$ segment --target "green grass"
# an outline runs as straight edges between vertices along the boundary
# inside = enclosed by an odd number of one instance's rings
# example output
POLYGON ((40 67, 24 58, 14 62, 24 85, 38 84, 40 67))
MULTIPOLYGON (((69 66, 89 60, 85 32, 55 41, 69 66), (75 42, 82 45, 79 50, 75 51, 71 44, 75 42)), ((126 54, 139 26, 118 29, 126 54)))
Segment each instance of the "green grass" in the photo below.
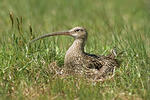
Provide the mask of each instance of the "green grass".
POLYGON ((65 0, 0 0, 0 71, 0 99, 33 99, 37 100, 48 99, 66 99, 70 100, 74 99, 85 100, 101 100, 99 99, 110 100, 114 99, 119 100, 135 100, 139 99, 148 100, 150 96, 150 22, 149 2, 145 0, 71 0, 73 1, 65 0), (71 76, 67 79, 51 78, 54 76, 50 73, 48 65, 52 62, 56 61, 59 66, 63 65, 64 56, 66 51, 73 41, 73 38, 61 36, 44 39, 33 44, 30 47, 26 44, 33 38, 45 33, 70 29, 76 26, 84 26, 88 31, 89 35, 87 43, 85 48, 87 52, 106 55, 113 47, 117 47, 121 51, 125 51, 121 67, 116 70, 116 75, 113 80, 102 82, 96 84, 90 83, 83 79, 76 79, 76 77, 71 76), (13 12, 14 23, 12 27, 11 22, 9 17, 9 12, 13 12), (17 17, 19 20, 19 30, 18 27, 17 17), (30 30, 30 24, 32 28, 32 33, 30 30))

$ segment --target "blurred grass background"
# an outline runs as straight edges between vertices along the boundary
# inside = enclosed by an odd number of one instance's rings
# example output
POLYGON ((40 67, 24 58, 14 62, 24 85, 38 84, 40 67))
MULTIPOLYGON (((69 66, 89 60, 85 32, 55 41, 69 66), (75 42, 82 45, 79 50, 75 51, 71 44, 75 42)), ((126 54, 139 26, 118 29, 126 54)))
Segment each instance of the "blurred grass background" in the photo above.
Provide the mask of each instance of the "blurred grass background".
POLYGON ((145 100, 150 98, 150 63, 149 59, 150 55, 150 23, 149 0, 81 0, 71 0, 73 1, 65 0, 0 0, 0 99, 59 99, 64 99, 97 100, 101 99, 108 100, 114 99, 119 100, 139 100, 143 99, 145 100), (122 65, 116 72, 116 77, 112 80, 97 84, 87 83, 84 79, 77 80, 74 76, 67 79, 53 79, 51 74, 49 72, 49 63, 56 61, 60 68, 63 64, 64 56, 66 51, 73 41, 72 37, 63 37, 65 36, 47 38, 37 42, 30 47, 27 45, 30 40, 42 34, 50 32, 67 30, 76 26, 80 26, 85 27, 88 31, 89 35, 85 50, 90 53, 101 54, 107 55, 113 47, 117 47, 120 51, 125 51, 122 65), (12 27, 12 25, 9 14, 11 11, 14 22, 12 27))

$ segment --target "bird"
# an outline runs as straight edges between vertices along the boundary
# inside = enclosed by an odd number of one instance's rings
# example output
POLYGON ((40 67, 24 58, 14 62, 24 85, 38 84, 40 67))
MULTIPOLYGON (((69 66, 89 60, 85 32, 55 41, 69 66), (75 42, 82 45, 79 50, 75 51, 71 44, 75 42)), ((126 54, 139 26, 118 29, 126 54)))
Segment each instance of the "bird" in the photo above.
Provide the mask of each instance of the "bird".
POLYGON ((93 75, 94 79, 98 78, 99 77, 105 77, 109 75, 111 73, 112 76, 115 70, 115 68, 120 66, 119 61, 114 57, 116 57, 116 53, 115 50, 111 50, 113 51, 108 55, 106 56, 102 55, 98 55, 87 53, 85 52, 84 48, 87 40, 88 34, 87 30, 85 28, 81 27, 75 27, 71 29, 66 31, 62 31, 54 32, 46 34, 43 35, 39 37, 32 40, 31 43, 46 37, 62 35, 70 36, 74 38, 74 41, 72 45, 70 46, 65 55, 64 62, 64 66, 70 70, 76 73, 84 73, 82 72, 91 73, 87 75, 93 75))

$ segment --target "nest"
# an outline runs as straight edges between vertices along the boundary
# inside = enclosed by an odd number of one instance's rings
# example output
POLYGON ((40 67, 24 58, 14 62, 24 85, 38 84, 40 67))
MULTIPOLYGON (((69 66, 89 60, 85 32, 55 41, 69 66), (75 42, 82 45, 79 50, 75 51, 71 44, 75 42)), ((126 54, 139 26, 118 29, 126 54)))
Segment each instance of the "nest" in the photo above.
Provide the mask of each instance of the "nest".
POLYGON ((82 77, 87 80, 90 81, 97 82, 101 82, 107 80, 109 80, 113 78, 115 74, 115 66, 114 68, 110 68, 112 69, 107 71, 108 72, 101 73, 99 70, 95 69, 84 68, 76 69, 78 68, 74 69, 70 69, 66 67, 62 66, 63 67, 59 67, 56 62, 51 62, 53 63, 49 64, 48 69, 49 67, 49 71, 52 75, 53 73, 53 78, 59 77, 62 78, 67 78, 67 77, 72 75, 75 76, 82 77))

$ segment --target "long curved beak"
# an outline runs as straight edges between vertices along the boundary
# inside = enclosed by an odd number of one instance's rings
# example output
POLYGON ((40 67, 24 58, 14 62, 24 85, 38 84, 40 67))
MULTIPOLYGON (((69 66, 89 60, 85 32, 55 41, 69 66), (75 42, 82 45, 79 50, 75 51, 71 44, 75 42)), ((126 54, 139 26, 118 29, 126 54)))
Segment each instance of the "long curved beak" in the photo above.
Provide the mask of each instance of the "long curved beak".
POLYGON ((46 34, 34 39, 30 41, 30 43, 34 42, 40 39, 52 36, 63 35, 67 35, 71 36, 71 32, 67 31, 63 31, 65 32, 55 32, 46 34))

